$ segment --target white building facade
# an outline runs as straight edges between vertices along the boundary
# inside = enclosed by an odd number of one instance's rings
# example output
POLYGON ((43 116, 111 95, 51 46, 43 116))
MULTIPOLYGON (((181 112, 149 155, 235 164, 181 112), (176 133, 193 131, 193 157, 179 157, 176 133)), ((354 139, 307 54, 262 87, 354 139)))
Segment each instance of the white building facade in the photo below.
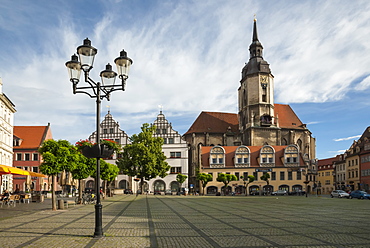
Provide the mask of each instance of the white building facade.
MULTIPOLYGON (((0 164, 8 166, 12 166, 13 162, 13 136, 14 118, 14 114, 16 111, 15 106, 7 96, 3 93, 2 88, 3 85, 1 77, 0 79, 0 123, 1 121, 0 128, 0 164)), ((2 174, 1 179, 0 194, 5 190, 13 191, 12 174, 2 174)))
MULTIPOLYGON (((129 137, 124 131, 120 129, 119 123, 112 118, 114 117, 110 114, 109 110, 104 119, 100 125, 100 140, 107 139, 112 140, 119 144, 123 147, 129 143, 129 137)), ((114 188, 114 192, 117 194, 122 193, 126 189, 131 189, 133 185, 133 179, 127 175, 119 174, 111 187, 114 188)), ((116 165, 117 155, 115 152, 110 159, 105 159, 106 162, 116 165)), ((86 188, 94 188, 94 178, 88 178, 86 182, 86 188)), ((96 142, 96 132, 93 132, 89 137, 89 141, 96 142)))
POLYGON ((181 135, 176 131, 172 128, 172 124, 168 122, 161 110, 157 118, 152 125, 156 126, 156 131, 153 137, 160 137, 164 139, 164 143, 162 147, 162 151, 167 158, 166 161, 171 167, 169 172, 167 176, 163 178, 158 177, 147 182, 144 188, 149 191, 162 194, 167 191, 167 192, 171 191, 173 195, 174 194, 179 191, 180 188, 188 188, 188 177, 186 181, 180 186, 176 179, 177 174, 182 174, 188 176, 188 147, 187 143, 183 140, 181 135))

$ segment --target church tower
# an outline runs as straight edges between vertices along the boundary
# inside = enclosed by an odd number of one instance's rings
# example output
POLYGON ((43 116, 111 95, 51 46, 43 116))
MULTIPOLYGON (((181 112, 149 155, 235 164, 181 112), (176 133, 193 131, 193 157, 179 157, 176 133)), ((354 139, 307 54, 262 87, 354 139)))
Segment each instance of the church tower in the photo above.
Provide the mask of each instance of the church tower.
POLYGON ((250 57, 248 62, 242 70, 242 77, 238 91, 239 103, 239 128, 242 135, 242 140, 245 145, 264 145, 262 144, 257 144, 253 138, 253 129, 258 128, 267 128, 269 129, 277 127, 277 120, 274 116, 274 77, 271 73, 269 65, 263 58, 263 47, 258 38, 256 18, 254 21, 252 41, 249 48, 250 57))

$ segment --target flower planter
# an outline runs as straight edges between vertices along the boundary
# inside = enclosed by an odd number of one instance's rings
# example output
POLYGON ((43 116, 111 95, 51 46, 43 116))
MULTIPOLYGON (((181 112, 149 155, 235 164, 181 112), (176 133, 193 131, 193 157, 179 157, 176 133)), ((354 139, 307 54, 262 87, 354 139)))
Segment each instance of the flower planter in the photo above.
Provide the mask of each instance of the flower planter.
POLYGON ((90 147, 88 146, 83 147, 81 151, 84 156, 88 158, 106 158, 110 157, 113 153, 114 151, 113 149, 109 149, 108 147, 104 145, 100 145, 100 148, 97 144, 90 147))

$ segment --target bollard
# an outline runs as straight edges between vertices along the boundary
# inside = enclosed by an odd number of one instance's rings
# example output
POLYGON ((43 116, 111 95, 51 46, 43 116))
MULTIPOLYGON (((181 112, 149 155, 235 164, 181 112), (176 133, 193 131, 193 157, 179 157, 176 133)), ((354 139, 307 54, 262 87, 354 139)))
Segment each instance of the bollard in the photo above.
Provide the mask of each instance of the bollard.
POLYGON ((65 200, 62 199, 58 200, 58 209, 59 209, 63 210, 64 208, 64 201, 65 200))

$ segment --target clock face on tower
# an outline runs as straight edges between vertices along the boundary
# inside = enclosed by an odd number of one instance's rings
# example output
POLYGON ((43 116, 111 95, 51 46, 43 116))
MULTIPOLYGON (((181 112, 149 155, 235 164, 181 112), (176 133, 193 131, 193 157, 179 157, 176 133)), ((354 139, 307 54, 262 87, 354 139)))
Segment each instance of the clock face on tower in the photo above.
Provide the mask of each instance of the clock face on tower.
POLYGON ((267 87, 269 79, 268 76, 262 75, 260 76, 260 80, 262 88, 266 89, 265 88, 267 87))

